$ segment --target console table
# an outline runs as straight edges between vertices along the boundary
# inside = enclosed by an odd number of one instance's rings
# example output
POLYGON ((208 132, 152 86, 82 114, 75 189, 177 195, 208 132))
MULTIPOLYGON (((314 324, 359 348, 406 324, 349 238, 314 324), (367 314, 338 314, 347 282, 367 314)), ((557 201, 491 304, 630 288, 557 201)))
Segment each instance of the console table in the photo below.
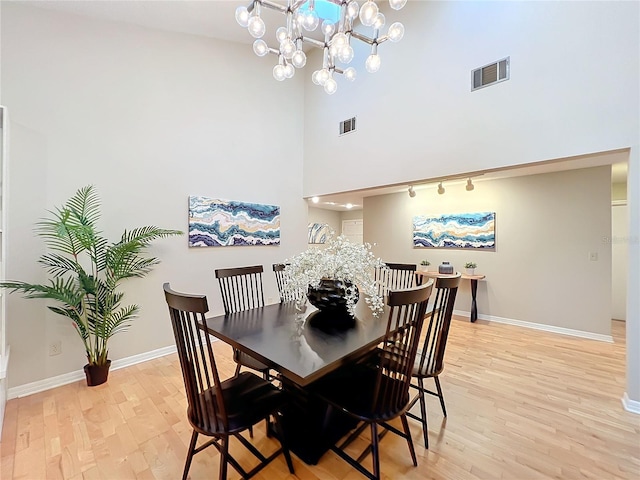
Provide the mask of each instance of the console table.
MULTIPOLYGON (((485 279, 485 275, 469 275, 461 272, 461 279, 470 281, 472 299, 470 317, 470 322, 475 322, 477 319, 477 307, 476 300, 477 286, 478 280, 485 279)), ((433 278, 447 277, 451 277, 451 275, 441 274, 437 272, 426 271, 417 271, 416 274, 418 277, 418 283, 421 284, 422 282, 422 277, 433 278)))

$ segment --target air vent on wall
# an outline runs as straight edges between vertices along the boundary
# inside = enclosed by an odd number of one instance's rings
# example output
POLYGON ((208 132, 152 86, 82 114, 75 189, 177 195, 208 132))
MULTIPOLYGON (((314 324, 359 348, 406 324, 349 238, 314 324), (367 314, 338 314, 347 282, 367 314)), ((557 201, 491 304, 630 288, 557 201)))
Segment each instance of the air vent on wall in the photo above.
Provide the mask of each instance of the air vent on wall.
POLYGON ((479 68, 472 71, 472 91, 510 79, 509 78, 509 61, 510 57, 506 57, 506 58, 479 68))
POLYGON ((354 132, 356 129, 356 117, 351 118, 340 122, 339 129, 339 135, 343 135, 345 134, 354 132))

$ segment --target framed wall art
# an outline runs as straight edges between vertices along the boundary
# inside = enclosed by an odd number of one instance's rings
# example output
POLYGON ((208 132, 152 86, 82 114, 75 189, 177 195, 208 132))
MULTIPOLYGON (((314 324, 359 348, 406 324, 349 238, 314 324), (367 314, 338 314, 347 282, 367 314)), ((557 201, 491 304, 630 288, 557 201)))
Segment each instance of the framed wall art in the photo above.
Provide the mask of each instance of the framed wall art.
POLYGON ((200 196, 189 196, 189 247, 237 246, 280 245, 280 206, 217 199, 200 196))
POLYGON ((320 223, 310 223, 308 226, 308 244, 324 244, 327 240, 331 230, 328 224, 320 223))
POLYGON ((495 212, 479 212, 477 213, 467 213, 445 214, 433 216, 414 216, 413 221, 413 247, 440 248, 481 249, 495 249, 495 212))

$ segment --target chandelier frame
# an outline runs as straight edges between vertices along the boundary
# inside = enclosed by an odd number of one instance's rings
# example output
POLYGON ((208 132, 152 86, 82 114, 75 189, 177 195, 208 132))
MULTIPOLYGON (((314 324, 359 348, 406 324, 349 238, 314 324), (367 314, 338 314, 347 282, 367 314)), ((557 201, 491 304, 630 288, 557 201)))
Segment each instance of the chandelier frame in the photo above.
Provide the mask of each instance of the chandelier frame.
MULTIPOLYGON (((252 0, 247 7, 241 6, 236 10, 236 19, 241 26, 248 28, 249 32, 256 40, 253 47, 255 53, 259 56, 270 54, 278 56, 278 62, 273 71, 274 77, 280 81, 293 77, 296 68, 303 68, 306 64, 306 56, 301 45, 306 44, 323 50, 322 68, 313 72, 312 79, 315 84, 323 86, 327 94, 333 94, 337 89, 337 84, 333 78, 334 73, 343 75, 350 81, 355 80, 356 74, 355 68, 338 66, 337 63, 348 65, 354 57, 351 39, 357 40, 372 47, 365 68, 371 73, 377 72, 380 67, 380 59, 378 55, 378 45, 388 41, 396 42, 402 39, 405 27, 399 22, 392 23, 386 34, 380 36, 380 29, 385 25, 385 17, 379 10, 376 0, 366 0, 361 8, 356 0, 288 0, 286 5, 270 0, 252 0), (263 7, 278 12, 286 17, 286 26, 276 29, 276 35, 280 44, 279 48, 270 47, 262 38, 267 30, 261 15, 263 7), (315 11, 316 2, 331 4, 339 8, 339 18, 334 22, 324 18, 321 30, 325 40, 319 40, 304 33, 304 31, 315 31, 321 19, 315 11), (369 36, 356 30, 358 15, 363 26, 373 28, 373 35, 369 36)), ((407 0, 389 0, 392 9, 399 10, 406 4, 407 0)))

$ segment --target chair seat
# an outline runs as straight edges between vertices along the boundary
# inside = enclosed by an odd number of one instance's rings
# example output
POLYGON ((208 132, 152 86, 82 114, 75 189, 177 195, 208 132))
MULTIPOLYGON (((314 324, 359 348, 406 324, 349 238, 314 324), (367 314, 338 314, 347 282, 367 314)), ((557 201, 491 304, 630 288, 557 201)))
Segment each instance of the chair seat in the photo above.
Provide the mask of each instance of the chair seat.
POLYGON ((268 366, 258 360, 239 350, 234 349, 234 361, 241 365, 255 370, 264 372, 269 370, 268 366))
MULTIPOLYGON (((408 390, 399 402, 391 404, 385 398, 384 394, 377 394, 375 390, 378 374, 377 369, 369 364, 357 364, 352 366, 345 367, 312 384, 310 388, 315 394, 350 414, 366 421, 386 421, 394 418, 406 408, 410 400, 408 390)), ((382 374, 378 392, 390 392, 399 386, 398 381, 382 374)))
MULTIPOLYGON (((222 430, 222 425, 214 421, 210 423, 219 426, 219 430, 211 426, 197 425, 192 421, 193 428, 205 429, 208 434, 223 432, 231 433, 243 430, 255 424, 267 416, 286 402, 285 394, 272 384, 250 372, 244 372, 236 376, 220 382, 229 424, 228 429, 222 430)), ((215 397, 214 389, 208 389, 202 393, 207 404, 213 401, 215 397)), ((190 409, 188 418, 192 418, 190 409)), ((214 412, 213 408, 208 411, 214 412)))

